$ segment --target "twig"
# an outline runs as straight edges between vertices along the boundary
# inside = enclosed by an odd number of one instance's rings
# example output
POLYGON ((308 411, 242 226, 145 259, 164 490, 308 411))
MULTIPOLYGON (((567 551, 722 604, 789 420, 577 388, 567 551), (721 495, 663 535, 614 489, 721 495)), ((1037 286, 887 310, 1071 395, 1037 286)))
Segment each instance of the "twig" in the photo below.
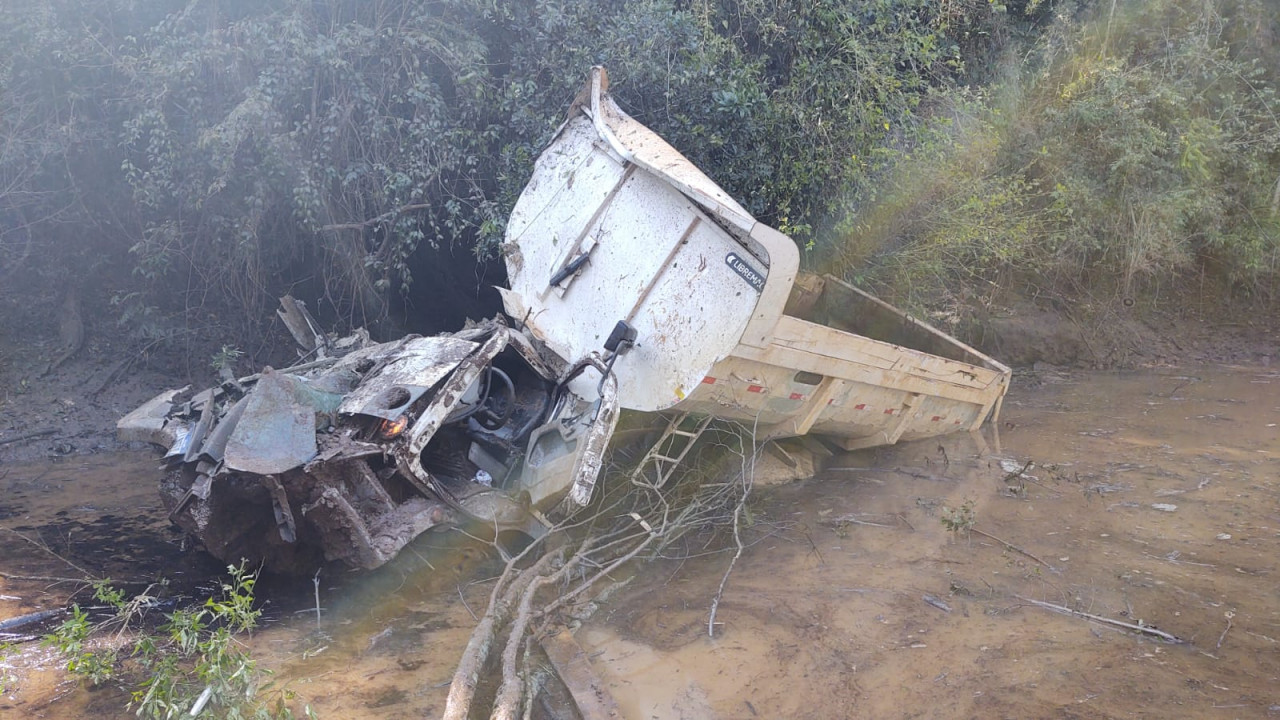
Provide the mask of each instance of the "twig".
POLYGON ((1168 556, 1161 557, 1147 553, 1141 553, 1145 556, 1153 559, 1166 561, 1175 564, 1180 564, 1207 567, 1218 567, 1210 563, 1202 563, 1183 560, 1179 558, 1180 553, 1176 551, 1168 556))
POLYGON ((751 445, 754 450, 750 456, 744 454, 742 458, 742 469, 737 479, 742 482, 742 493, 734 507, 733 522, 733 534, 736 547, 735 553, 724 573, 715 596, 711 605, 708 620, 708 638, 714 638, 715 617, 728 579, 743 551, 743 545, 740 534, 741 516, 754 481, 754 463, 756 448, 757 428, 753 424, 750 434, 751 445))
POLYGON ((829 521, 835 525, 846 524, 852 524, 866 526, 870 526, 893 529, 897 526, 873 522, 859 520, 852 514, 839 517, 829 521))
POLYGON ((317 630, 321 629, 321 610, 319 590, 319 576, 322 569, 318 569, 313 577, 313 583, 315 602, 315 614, 317 630))
POLYGON ((943 601, 932 595, 924 594, 921 599, 928 604, 948 614, 952 612, 951 607, 943 601))
POLYGON ((116 376, 130 367, 141 354, 137 353, 118 361, 110 368, 102 376, 85 394, 88 398, 95 398, 111 381, 116 376))
MULTIPOLYGON (((21 538, 36 547, 55 557, 74 569, 82 573, 84 577, 78 580, 72 581, 89 582, 95 576, 85 569, 52 551, 46 544, 36 541, 25 535, 9 528, 0 528, 0 529, 8 532, 21 538)), ((59 578, 59 580, 67 580, 67 578, 59 578)))
MULTIPOLYGON (((331 357, 289 367, 281 368, 278 372, 296 373, 318 368, 324 367, 335 364, 340 358, 335 357, 331 357)), ((262 378, 263 373, 259 372, 243 377, 237 378, 236 382, 243 384, 256 381, 262 378)))
MULTIPOLYGON (((743 545, 740 538, 739 527, 739 521, 742 507, 742 503, 735 507, 733 524, 734 538, 737 549, 724 574, 711 604, 708 620, 708 637, 714 637, 715 617, 729 577, 743 551, 743 545)), ((745 492, 743 500, 745 501, 745 492)))
POLYGON ((57 576, 38 576, 20 575, 4 572, 0 572, 0 578, 7 580, 39 581, 44 582, 53 582, 57 583, 62 582, 86 583, 90 581, 85 577, 78 578, 65 577, 57 576))
POLYGON ((545 617, 565 603, 583 592, 601 578, 607 576, 619 567, 632 559, 650 544, 652 540, 660 536, 656 533, 649 533, 641 543, 624 555, 620 557, 570 592, 563 595, 538 613, 538 617, 545 617))
POLYGON ((1007 548, 1025 556, 1035 561, 1053 572, 1057 572, 1057 569, 1042 559, 1015 545, 981 530, 974 528, 970 528, 969 531, 982 536, 988 538, 1001 544, 1007 548))
POLYGON ((479 618, 470 607, 465 598, 461 590, 460 586, 456 586, 459 597, 464 607, 474 620, 478 622, 479 618))
POLYGON ((1035 600, 1016 595, 1017 599, 1045 609, 1090 620, 1096 622, 1114 626, 1153 636, 1175 644, 1182 644, 1187 642, 1178 637, 1152 627, 1124 622, 1076 610, 1063 606, 1035 600))
POLYGON ((1021 479, 1041 487, 1047 490, 1055 496, 1060 497, 1062 494, 1031 476, 1027 475, 1021 475, 1020 478, 1021 479))
POLYGON ((1225 613, 1225 615, 1227 621, 1227 625, 1220 636, 1215 647, 1215 651, 1220 649, 1224 641, 1227 634, 1232 626, 1232 620, 1235 612, 1229 611, 1225 613))
POLYGON ((58 428, 48 428, 30 432, 10 438, 0 440, 0 446, 15 443, 34 438, 52 434, 56 432, 58 428))
POLYGON ((1011 480, 1024 477, 1027 472, 1035 465, 1034 460, 1028 460, 1023 466, 1022 468, 1007 473, 1002 480, 1002 482, 1007 483, 1011 480))

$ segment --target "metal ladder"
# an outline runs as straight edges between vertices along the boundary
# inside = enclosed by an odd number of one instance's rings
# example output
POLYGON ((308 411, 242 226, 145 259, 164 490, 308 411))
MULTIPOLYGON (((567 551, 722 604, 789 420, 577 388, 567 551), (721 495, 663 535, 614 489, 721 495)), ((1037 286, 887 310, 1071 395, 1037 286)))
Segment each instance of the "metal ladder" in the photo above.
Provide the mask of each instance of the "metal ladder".
POLYGON ((712 415, 702 415, 696 416, 686 412, 671 416, 670 420, 660 436, 630 474, 630 481, 635 484, 659 488, 664 487, 698 439, 714 419, 712 415), (649 472, 652 467, 653 473, 649 472))

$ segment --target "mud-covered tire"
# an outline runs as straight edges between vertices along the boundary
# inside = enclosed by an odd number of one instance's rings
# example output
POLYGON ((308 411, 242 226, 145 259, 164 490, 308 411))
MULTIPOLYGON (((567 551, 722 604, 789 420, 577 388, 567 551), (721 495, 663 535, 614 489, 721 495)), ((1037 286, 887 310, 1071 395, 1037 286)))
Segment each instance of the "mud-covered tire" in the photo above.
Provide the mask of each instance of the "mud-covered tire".
MULTIPOLYGON (((324 563, 322 551, 313 543, 305 542, 303 536, 293 543, 286 542, 281 536, 274 517, 269 493, 257 477, 229 473, 218 477, 207 499, 186 496, 198 476, 192 466, 183 466, 167 474, 161 481, 161 498, 174 523, 197 541, 209 553, 227 564, 246 562, 252 567, 260 567, 271 573, 304 575, 312 573, 324 563), (186 501, 175 515, 173 509, 186 501)), ((306 529, 298 528, 300 537, 306 529)))

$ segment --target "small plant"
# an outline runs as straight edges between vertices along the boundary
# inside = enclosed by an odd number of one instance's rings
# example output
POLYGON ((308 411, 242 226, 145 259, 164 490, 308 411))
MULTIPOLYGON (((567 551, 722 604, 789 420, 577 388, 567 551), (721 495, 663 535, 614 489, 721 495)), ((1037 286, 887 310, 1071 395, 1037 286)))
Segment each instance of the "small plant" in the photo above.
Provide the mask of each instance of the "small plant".
POLYGON ((974 509, 974 500, 968 499, 958 508, 951 508, 943 506, 940 519, 941 523, 950 533, 970 532, 976 523, 976 515, 974 509))
POLYGON ((16 646, 12 643, 0 643, 0 696, 8 693, 16 684, 18 680, 11 667, 5 662, 9 657, 15 653, 16 646))
MULTIPOLYGON (((228 566, 229 580, 221 585, 220 598, 208 598, 201 604, 171 612, 156 633, 143 633, 126 643, 115 643, 115 647, 91 649, 89 638, 107 627, 118 625, 117 642, 132 621, 155 602, 146 592, 131 599, 105 582, 95 583, 95 598, 116 610, 115 616, 95 625, 78 605, 72 606, 72 616, 45 639, 45 644, 56 648, 68 658, 67 671, 95 685, 117 678, 133 688, 129 707, 138 717, 156 720, 198 716, 207 710, 210 716, 233 718, 285 719, 294 717, 286 702, 294 697, 290 692, 262 683, 271 672, 261 669, 239 642, 238 636, 255 628, 262 611, 253 608, 256 574, 242 566, 228 566)), ((306 717, 316 717, 307 706, 306 717)))
MULTIPOLYGON (((98 685, 114 678, 118 655, 116 648, 93 648, 89 646, 88 640, 98 627, 90 623, 88 615, 76 604, 71 607, 71 617, 66 620, 50 635, 44 638, 43 644, 54 648, 67 659, 66 669, 70 673, 87 680, 93 685, 98 685)), ((109 581, 99 581, 94 584, 94 598, 120 610, 123 604, 123 593, 110 587, 109 581)))
POLYGON ((211 363, 211 367, 216 371, 231 370, 238 359, 244 354, 242 350, 233 346, 223 345, 219 351, 212 356, 211 363))

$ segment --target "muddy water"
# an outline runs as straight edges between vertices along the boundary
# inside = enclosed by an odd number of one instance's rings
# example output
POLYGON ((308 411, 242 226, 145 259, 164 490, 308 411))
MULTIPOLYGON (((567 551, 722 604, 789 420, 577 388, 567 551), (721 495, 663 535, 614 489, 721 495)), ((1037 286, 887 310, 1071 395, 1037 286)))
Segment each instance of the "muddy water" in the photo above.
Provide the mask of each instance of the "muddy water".
MULTIPOLYGON (((455 534, 420 538, 391 563, 371 573, 303 578, 261 578, 257 588, 263 611, 263 627, 246 641, 254 658, 275 672, 274 683, 296 695, 295 708, 309 704, 325 718, 433 717, 439 714, 458 655, 474 624, 470 608, 484 609, 493 560, 469 539, 455 534)), ((84 577, 107 578, 124 589, 159 596, 163 606, 150 619, 159 623, 165 609, 217 596, 223 569, 219 562, 187 545, 163 514, 156 488, 159 475, 155 453, 111 454, 0 468, 0 620, 71 605, 96 606, 84 577)), ((16 649, 0 661, 5 694, 0 696, 0 718, 133 718, 127 693, 112 685, 86 692, 59 670, 63 662, 52 651, 20 637, 16 649)), ((65 615, 22 630, 34 634, 50 631, 65 615)))
MULTIPOLYGON (((706 537, 641 568, 633 583, 576 633, 627 718, 1280 717, 1280 373, 1266 368, 1215 368, 1120 375, 1037 373, 1017 378, 989 453, 964 437, 836 458, 835 468, 811 480, 761 490, 752 503, 745 550, 726 586, 713 639, 707 636, 708 611, 729 555, 707 552, 706 537), (1131 625, 1152 627, 1186 641, 1178 645, 1113 625, 1050 612, 1029 601, 1052 603, 1131 625), (968 502, 976 532, 949 532, 940 520, 968 502), (1029 461, 1036 463, 1021 477, 1008 477, 1029 461)), ((318 625, 311 578, 264 588, 271 623, 251 640, 252 649, 303 700, 327 718, 438 717, 453 665, 487 596, 492 565, 469 546, 429 537, 388 567, 358 578, 321 577, 318 625)), ((2 530, 0 572, 33 576, 77 575, 49 549, 91 571, 121 577, 180 572, 210 576, 164 527, 153 497, 155 461, 149 456, 112 456, 56 466, 0 469, 0 527, 43 539, 48 551, 2 530), (115 541, 99 549, 114 527, 115 541)), ((0 700, 0 717, 125 716, 115 696, 75 691, 43 668, 52 661, 30 648, 11 661, 21 677, 17 690, 0 700)), ((0 619, 63 601, 69 590, 53 581, 4 580, 0 619)))

